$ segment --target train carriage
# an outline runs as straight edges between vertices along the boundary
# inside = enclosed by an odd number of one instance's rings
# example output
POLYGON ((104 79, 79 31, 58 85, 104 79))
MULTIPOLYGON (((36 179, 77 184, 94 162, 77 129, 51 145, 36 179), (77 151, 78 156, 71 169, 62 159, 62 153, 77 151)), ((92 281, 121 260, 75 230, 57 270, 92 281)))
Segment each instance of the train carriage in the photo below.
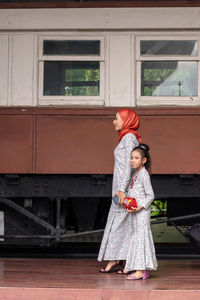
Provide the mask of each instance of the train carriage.
POLYGON ((0 215, 1 245, 51 245, 55 242, 60 242, 71 233, 94 231, 103 228, 110 202, 113 165, 113 150, 117 142, 117 136, 113 131, 112 121, 118 109, 122 107, 131 107, 139 114, 141 121, 140 132, 144 141, 150 145, 152 157, 152 180, 157 200, 168 200, 168 216, 185 215, 199 212, 200 180, 199 136, 200 120, 200 18, 200 5, 197 1, 150 1, 64 1, 48 1, 32 2, 4 1, 0 3, 0 158, 0 215))

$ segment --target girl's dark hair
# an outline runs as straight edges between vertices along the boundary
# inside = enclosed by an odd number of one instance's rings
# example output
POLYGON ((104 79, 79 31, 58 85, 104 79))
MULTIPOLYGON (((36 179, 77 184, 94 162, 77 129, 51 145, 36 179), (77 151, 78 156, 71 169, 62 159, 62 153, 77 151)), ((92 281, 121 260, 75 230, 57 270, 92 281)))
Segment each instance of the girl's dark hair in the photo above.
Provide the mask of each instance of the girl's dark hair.
POLYGON ((149 153, 150 147, 146 144, 141 143, 133 149, 132 152, 136 150, 140 153, 142 157, 147 159, 145 164, 144 165, 146 169, 150 172, 151 170, 151 158, 149 153))

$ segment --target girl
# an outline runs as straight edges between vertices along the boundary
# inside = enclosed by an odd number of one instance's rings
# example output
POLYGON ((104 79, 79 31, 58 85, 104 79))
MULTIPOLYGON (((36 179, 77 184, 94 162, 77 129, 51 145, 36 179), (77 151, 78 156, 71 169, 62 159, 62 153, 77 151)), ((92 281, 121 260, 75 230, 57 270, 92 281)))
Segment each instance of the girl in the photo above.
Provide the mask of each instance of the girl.
POLYGON ((115 267, 119 268, 120 260, 126 260, 126 256, 130 241, 132 229, 131 224, 132 220, 132 216, 124 209, 122 205, 125 197, 125 193, 130 183, 132 169, 130 163, 130 157, 132 149, 137 146, 141 139, 140 135, 137 131, 139 124, 139 118, 135 111, 128 109, 120 109, 117 113, 114 121, 113 122, 115 129, 119 135, 119 142, 114 152, 115 163, 114 168, 112 190, 112 196, 118 195, 119 199, 119 205, 112 202, 109 213, 106 226, 99 253, 98 258, 99 261, 106 260, 107 264, 105 268, 100 269, 101 272, 106 273, 114 271, 115 267))
POLYGON ((126 264, 123 272, 128 273, 132 270, 137 270, 130 274, 127 278, 128 280, 145 279, 149 277, 149 270, 153 270, 157 269, 157 263, 152 235, 150 226, 150 222, 151 204, 154 198, 153 190, 151 185, 149 173, 146 171, 150 169, 151 162, 149 154, 149 146, 145 144, 138 144, 140 145, 134 148, 131 154, 131 164, 135 172, 132 178, 131 184, 128 193, 128 197, 136 198, 137 202, 137 208, 130 212, 131 214, 132 212, 133 222, 132 226, 133 230, 129 250, 127 256, 126 264))

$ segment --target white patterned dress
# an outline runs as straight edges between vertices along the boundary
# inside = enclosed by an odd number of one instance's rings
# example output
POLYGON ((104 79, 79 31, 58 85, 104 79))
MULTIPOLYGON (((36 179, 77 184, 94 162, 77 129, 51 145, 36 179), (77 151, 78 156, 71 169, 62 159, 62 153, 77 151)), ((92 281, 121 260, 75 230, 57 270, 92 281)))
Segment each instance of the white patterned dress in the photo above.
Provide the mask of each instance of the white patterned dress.
MULTIPOLYGON (((126 260, 127 250, 129 247, 132 230, 132 215, 125 210, 122 206, 117 205, 112 201, 105 229, 104 234, 99 252, 98 259, 99 261, 106 260, 126 260)), ((113 197, 118 190, 125 192, 128 188, 130 182, 132 170, 130 163, 130 159, 131 153, 134 147, 138 146, 138 141, 134 134, 128 132, 121 140, 115 149, 114 154, 115 161, 113 177, 112 192, 113 197)))
POLYGON ((138 207, 142 206, 144 207, 140 212, 136 213, 130 213, 132 216, 132 229, 133 227, 132 235, 126 261, 125 270, 129 271, 136 270, 153 270, 157 269, 157 262, 155 252, 154 244, 151 231, 150 224, 151 204, 154 199, 154 194, 151 183, 149 174, 144 166, 138 173, 133 176, 133 188, 129 187, 128 196, 136 199, 138 207))

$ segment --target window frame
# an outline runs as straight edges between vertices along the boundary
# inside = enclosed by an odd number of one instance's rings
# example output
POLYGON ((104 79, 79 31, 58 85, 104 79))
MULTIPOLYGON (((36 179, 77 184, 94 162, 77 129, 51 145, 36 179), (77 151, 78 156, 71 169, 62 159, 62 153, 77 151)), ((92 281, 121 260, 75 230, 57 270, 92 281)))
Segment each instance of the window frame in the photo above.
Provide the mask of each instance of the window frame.
POLYGON ((104 95, 105 65, 104 42, 104 37, 100 36, 90 36, 84 35, 86 36, 63 35, 59 36, 51 35, 39 36, 39 50, 38 61, 39 67, 38 65, 39 77, 39 105, 105 105, 104 95), (100 84, 99 95, 97 96, 75 96, 53 95, 43 95, 44 75, 44 61, 98 61, 99 63, 100 84), (79 41, 80 40, 96 40, 100 41, 100 55, 43 55, 43 40, 50 40, 54 41, 69 40, 79 41))
POLYGON ((138 106, 161 105, 200 105, 200 37, 196 35, 189 37, 185 35, 176 35, 168 34, 161 36, 158 34, 156 35, 144 35, 136 36, 135 42, 136 48, 136 72, 137 76, 136 77, 136 102, 138 106), (142 77, 141 79, 142 72, 141 74, 142 62, 146 61, 197 61, 197 84, 198 96, 141 96, 141 83, 142 77), (181 55, 183 56, 177 55, 140 55, 140 41, 150 41, 175 40, 181 40, 179 41, 188 40, 193 40, 197 41, 197 50, 198 48, 197 56, 181 55))

